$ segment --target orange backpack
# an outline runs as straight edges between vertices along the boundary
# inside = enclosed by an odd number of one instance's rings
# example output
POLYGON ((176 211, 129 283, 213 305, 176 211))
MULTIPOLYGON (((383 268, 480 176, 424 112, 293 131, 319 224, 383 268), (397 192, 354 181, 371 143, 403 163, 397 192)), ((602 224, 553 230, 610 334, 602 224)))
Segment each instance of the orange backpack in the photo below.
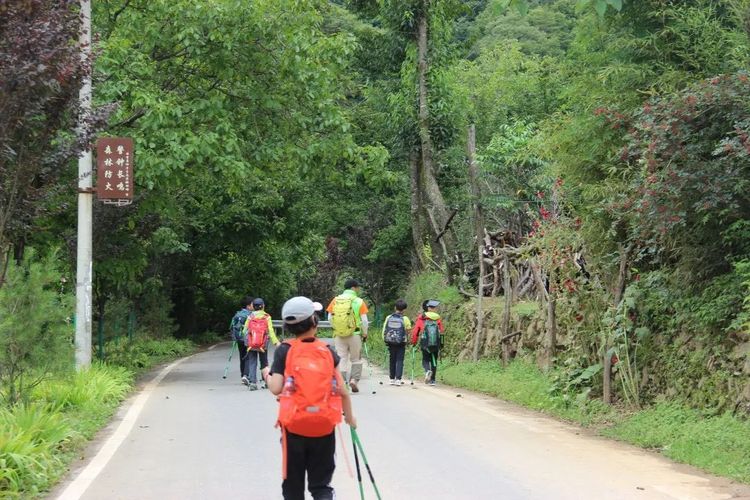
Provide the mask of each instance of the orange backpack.
POLYGON ((269 336, 268 327, 268 321, 266 316, 259 318, 251 316, 248 322, 247 343, 248 350, 264 351, 269 336))
POLYGON ((313 342, 305 342, 298 340, 286 341, 290 346, 286 359, 284 377, 285 381, 284 388, 279 398, 279 407, 278 424, 283 430, 307 437, 320 437, 332 433, 342 417, 342 403, 333 356, 327 345, 316 338, 313 342))

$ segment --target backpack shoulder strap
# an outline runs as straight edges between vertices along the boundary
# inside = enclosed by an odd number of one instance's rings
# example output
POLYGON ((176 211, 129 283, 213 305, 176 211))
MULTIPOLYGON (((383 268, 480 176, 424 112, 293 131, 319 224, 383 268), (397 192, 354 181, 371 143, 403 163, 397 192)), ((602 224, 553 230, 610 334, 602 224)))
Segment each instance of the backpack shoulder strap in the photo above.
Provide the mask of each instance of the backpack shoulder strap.
POLYGON ((285 340, 281 343, 289 346, 286 357, 285 362, 284 377, 285 381, 289 370, 290 365, 293 358, 293 354, 295 350, 294 347, 297 341, 292 339, 288 339, 290 340, 285 340))

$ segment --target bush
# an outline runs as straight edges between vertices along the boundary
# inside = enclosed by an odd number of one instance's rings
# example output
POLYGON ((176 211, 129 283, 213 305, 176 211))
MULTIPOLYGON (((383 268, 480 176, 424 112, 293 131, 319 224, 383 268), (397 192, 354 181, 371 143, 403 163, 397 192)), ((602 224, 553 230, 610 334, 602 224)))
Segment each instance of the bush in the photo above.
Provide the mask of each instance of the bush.
POLYGON ((27 498, 43 491, 66 470, 65 464, 72 451, 83 444, 110 416, 121 400, 127 395, 132 383, 132 374, 124 369, 95 364, 90 368, 55 380, 46 380, 39 384, 29 396, 33 402, 0 409, 0 490, 5 496, 27 498))
POLYGON ((47 483, 50 477, 56 477, 62 468, 62 461, 56 452, 73 435, 73 431, 62 415, 56 412, 54 406, 43 404, 23 404, 8 408, 0 408, 0 491, 15 496, 38 493, 47 483))
POLYGON ((85 408, 91 404, 106 405, 119 402, 125 397, 131 386, 133 379, 133 374, 125 368, 100 364, 94 364, 91 368, 77 372, 68 378, 57 380, 50 380, 36 388, 33 394, 33 398, 48 403, 61 410, 65 410, 69 408, 85 408))
POLYGON ((0 396, 11 405, 27 398, 28 391, 51 374, 73 368, 72 336, 74 332, 69 320, 72 315, 72 296, 60 290, 65 282, 57 268, 55 251, 42 260, 38 260, 35 253, 29 250, 21 264, 10 261, 5 282, 0 289, 0 396))
POLYGON ((125 342, 108 342, 105 347, 105 362, 110 365, 121 366, 136 372, 148 369, 165 360, 188 355, 194 351, 195 345, 191 340, 167 338, 162 340, 150 339, 141 339, 125 342))

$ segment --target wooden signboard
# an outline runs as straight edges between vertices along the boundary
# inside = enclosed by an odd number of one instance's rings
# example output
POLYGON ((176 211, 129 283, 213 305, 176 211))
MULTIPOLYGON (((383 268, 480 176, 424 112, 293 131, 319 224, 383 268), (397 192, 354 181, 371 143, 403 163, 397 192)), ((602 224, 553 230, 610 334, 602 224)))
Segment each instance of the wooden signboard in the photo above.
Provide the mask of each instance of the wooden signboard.
POLYGON ((133 174, 134 146, 132 138, 122 137, 105 137, 97 140, 96 144, 97 182, 97 197, 101 200, 132 200, 133 194, 133 174))

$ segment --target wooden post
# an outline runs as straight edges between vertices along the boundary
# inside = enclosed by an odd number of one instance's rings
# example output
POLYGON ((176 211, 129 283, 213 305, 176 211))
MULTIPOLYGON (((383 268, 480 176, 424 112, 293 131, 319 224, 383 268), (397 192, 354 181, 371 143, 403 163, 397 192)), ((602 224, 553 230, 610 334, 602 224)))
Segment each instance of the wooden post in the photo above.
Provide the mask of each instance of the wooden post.
POLYGON ((481 190, 479 184, 479 174, 475 158, 476 144, 475 127, 473 123, 468 127, 467 149, 468 171, 472 194, 475 216, 475 224, 477 243, 479 270, 477 302, 476 308, 477 322, 477 331, 474 339, 473 354, 473 361, 479 360, 479 353, 483 339, 483 307, 484 285, 484 274, 485 274, 483 249, 485 232, 481 199, 481 190))
MULTIPOLYGON (((612 336, 608 333, 603 348, 604 350, 602 363, 603 367, 603 402, 610 405, 612 401, 612 389, 611 385, 612 379, 612 356, 608 354, 612 346, 612 336)), ((614 307, 617 308, 621 302, 624 291, 628 263, 632 245, 625 247, 619 244, 620 254, 620 259, 618 276, 614 292, 614 307)))
MULTIPOLYGON (((548 293, 544 283, 538 263, 534 260, 530 259, 531 268, 536 282, 540 297, 540 303, 548 308, 546 312, 547 319, 546 332, 544 344, 544 357, 542 364, 545 369, 551 368, 556 342, 556 326, 554 294, 550 292, 548 293)), ((549 278, 551 284, 553 279, 553 275, 551 272, 549 278)))
POLYGON ((511 306, 513 299, 513 293, 511 285, 511 281, 510 260, 508 254, 504 252, 503 270, 504 280, 503 286, 504 288, 504 307, 502 323, 502 338, 501 336, 503 364, 506 365, 510 362, 510 352, 508 344, 510 332, 510 318, 511 306))
POLYGON ((545 359, 546 369, 551 369, 556 352, 556 334, 557 330, 556 323, 556 296, 554 291, 552 288, 554 285, 555 275, 553 270, 551 270, 549 275, 550 287, 547 304, 547 330, 545 350, 545 359))

